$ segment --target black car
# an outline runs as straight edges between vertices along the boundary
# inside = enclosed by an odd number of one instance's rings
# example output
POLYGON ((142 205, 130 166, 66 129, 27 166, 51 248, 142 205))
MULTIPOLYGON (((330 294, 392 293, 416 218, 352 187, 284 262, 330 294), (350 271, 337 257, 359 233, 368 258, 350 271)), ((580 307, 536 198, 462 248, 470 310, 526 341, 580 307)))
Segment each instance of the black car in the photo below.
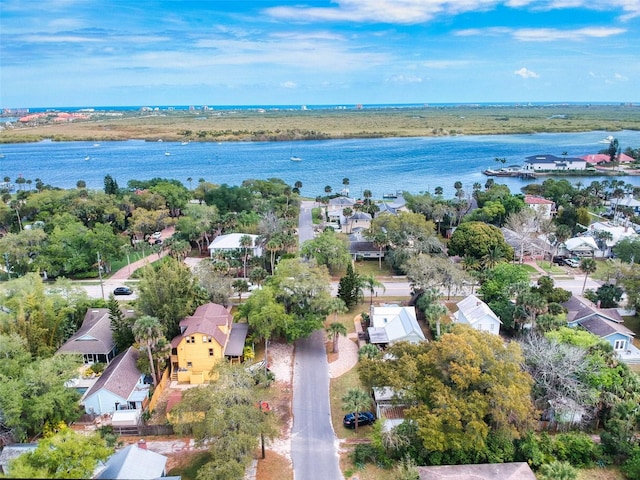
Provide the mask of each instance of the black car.
POLYGON ((124 286, 122 287, 116 287, 113 292, 114 295, 130 295, 134 292, 128 287, 124 286))
MULTIPOLYGON (((358 426, 369 425, 375 423, 375 417, 373 413, 369 412, 358 412, 358 426)), ((344 427, 352 429, 355 428, 355 413, 351 413, 344 416, 343 423, 344 427)))

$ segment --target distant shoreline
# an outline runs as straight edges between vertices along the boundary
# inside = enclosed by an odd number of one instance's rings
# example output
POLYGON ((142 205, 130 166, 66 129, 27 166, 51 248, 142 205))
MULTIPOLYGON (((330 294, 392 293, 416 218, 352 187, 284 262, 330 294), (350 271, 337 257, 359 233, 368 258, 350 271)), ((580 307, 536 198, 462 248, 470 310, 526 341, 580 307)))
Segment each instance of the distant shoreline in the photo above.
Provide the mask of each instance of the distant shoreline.
POLYGON ((47 139, 55 141, 119 141, 123 140, 213 142, 244 141, 261 142, 307 140, 350 139, 405 137, 445 137, 449 136, 554 133, 567 133, 601 131, 613 134, 622 130, 640 131, 640 107, 632 104, 618 105, 554 104, 550 105, 499 105, 401 106, 323 109, 269 110, 265 109, 221 110, 204 109, 184 110, 102 110, 65 112, 61 110, 34 113, 24 122, 16 121, 0 127, 0 143, 14 143, 35 142, 47 139))

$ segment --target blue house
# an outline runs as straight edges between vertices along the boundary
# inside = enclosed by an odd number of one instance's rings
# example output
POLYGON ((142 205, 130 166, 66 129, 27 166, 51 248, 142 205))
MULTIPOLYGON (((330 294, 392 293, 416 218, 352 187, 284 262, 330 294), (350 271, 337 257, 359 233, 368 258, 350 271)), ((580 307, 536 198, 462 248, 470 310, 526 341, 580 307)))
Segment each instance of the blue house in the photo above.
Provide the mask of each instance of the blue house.
POLYGON ((138 351, 133 347, 129 347, 126 351, 114 358, 95 383, 86 394, 84 398, 84 405, 86 413, 99 415, 106 414, 112 414, 117 411, 124 410, 136 410, 141 412, 148 401, 149 385, 144 382, 145 376, 137 368, 138 351))
POLYGON ((575 327, 580 326, 595 335, 611 344, 614 350, 620 357, 625 358, 625 354, 633 349, 633 338, 635 333, 623 325, 623 320, 619 312, 614 308, 603 309, 598 307, 585 298, 576 296, 572 296, 568 301, 562 304, 567 310, 567 321, 569 327, 575 327))

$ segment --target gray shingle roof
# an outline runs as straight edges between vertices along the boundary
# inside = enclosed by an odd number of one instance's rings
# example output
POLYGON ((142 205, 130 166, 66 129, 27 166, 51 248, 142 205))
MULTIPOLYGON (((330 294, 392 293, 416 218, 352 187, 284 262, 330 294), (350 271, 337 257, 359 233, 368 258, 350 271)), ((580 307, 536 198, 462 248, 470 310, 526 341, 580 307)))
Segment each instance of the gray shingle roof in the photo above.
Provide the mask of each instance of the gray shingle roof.
POLYGON ((87 393, 85 399, 95 394, 103 388, 124 399, 128 399, 135 389, 142 374, 138 369, 136 364, 139 354, 138 350, 133 347, 129 347, 126 351, 120 354, 111 362, 100 376, 96 382, 87 393))

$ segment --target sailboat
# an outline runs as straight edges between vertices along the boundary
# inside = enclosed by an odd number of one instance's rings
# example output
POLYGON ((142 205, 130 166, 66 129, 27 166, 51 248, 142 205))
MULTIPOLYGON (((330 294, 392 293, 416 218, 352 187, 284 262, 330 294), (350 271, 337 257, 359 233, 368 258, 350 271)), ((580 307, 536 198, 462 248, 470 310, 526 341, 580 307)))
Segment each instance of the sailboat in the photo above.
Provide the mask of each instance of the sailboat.
POLYGON ((293 147, 291 147, 291 153, 290 160, 295 162, 299 162, 303 159, 297 156, 293 155, 293 147))

